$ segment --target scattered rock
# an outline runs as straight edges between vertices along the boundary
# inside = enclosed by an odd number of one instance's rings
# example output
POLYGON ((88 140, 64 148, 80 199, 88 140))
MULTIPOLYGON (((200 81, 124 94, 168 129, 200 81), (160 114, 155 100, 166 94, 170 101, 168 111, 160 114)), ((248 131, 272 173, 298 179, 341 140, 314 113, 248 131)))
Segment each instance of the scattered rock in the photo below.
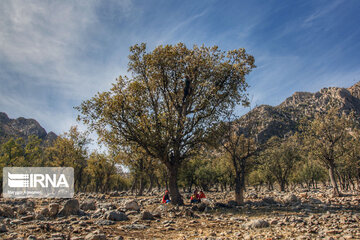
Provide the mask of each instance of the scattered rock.
POLYGON ((150 212, 146 211, 140 214, 142 215, 140 216, 141 220, 154 220, 154 217, 150 212))
POLYGON ((149 228, 149 226, 141 224, 128 224, 130 225, 125 225, 121 227, 122 229, 135 230, 143 230, 149 228))
POLYGON ((129 220, 129 219, 125 213, 117 211, 109 211, 105 213, 104 218, 108 220, 117 221, 125 221, 129 220))
POLYGON ((318 199, 314 198, 309 198, 308 201, 313 204, 322 204, 322 201, 318 199))
POLYGON ((292 194, 285 196, 284 200, 282 201, 286 204, 296 204, 300 202, 300 201, 297 197, 296 195, 292 194))
POLYGON ((248 227, 253 228, 266 228, 270 226, 269 222, 268 222, 264 220, 261 219, 257 220, 253 220, 247 224, 248 227))
POLYGON ((235 207, 239 204, 235 201, 233 200, 228 201, 228 204, 226 204, 230 207, 235 207))
POLYGON ((76 215, 78 214, 80 209, 79 206, 79 201, 76 199, 71 199, 67 201, 62 209, 60 210, 59 215, 62 216, 76 215))
POLYGON ((35 208, 35 202, 31 200, 27 200, 25 204, 26 207, 34 209, 32 208, 35 208))
POLYGON ((0 224, 0 232, 3 233, 8 231, 5 225, 4 224, 0 224))
POLYGON ((140 209, 140 207, 136 200, 132 200, 125 203, 125 208, 128 210, 132 210, 139 211, 140 209))
POLYGON ((58 214, 59 208, 59 204, 55 203, 51 203, 53 204, 50 204, 49 209, 49 215, 50 217, 54 217, 58 214))
POLYGON ((262 202, 266 204, 272 205, 277 204, 277 203, 273 197, 266 197, 262 199, 262 202))
POLYGON ((91 232, 93 233, 88 233, 90 234, 86 235, 85 240, 105 240, 107 239, 105 235, 97 232, 91 232))
POLYGON ((41 215, 46 216, 50 216, 50 212, 48 208, 43 208, 40 212, 41 215))
POLYGON ((34 220, 34 216, 32 215, 26 215, 28 216, 21 217, 21 221, 22 220, 26 222, 29 221, 34 220))
POLYGON ((83 202, 80 207, 80 209, 84 210, 85 211, 92 210, 96 210, 96 204, 95 200, 88 200, 84 202, 83 202))
POLYGON ((6 205, 3 205, 0 209, 0 216, 7 217, 7 218, 11 218, 15 217, 15 214, 12 208, 6 205))
POLYGON ((114 225, 115 223, 115 221, 103 219, 99 219, 101 220, 96 221, 95 224, 101 226, 105 226, 114 225))

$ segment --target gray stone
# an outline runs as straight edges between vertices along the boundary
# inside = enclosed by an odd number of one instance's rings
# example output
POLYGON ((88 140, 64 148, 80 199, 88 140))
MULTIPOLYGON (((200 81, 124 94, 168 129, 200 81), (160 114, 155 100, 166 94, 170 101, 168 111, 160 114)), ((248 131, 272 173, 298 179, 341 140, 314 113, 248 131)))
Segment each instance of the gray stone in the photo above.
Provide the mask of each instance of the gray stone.
POLYGON ((273 197, 266 197, 262 199, 262 202, 267 204, 274 205, 272 204, 277 204, 277 203, 274 199, 273 197))
POLYGON ((0 232, 3 233, 8 231, 5 225, 4 224, 0 224, 0 232))
POLYGON ((48 208, 43 208, 40 212, 40 214, 46 217, 50 215, 50 212, 48 208))
POLYGON ((49 215, 50 217, 54 217, 58 214, 59 208, 59 204, 55 203, 51 203, 53 204, 50 204, 49 209, 49 215))
POLYGON ((270 226, 269 222, 268 222, 264 220, 261 219, 257 220, 253 220, 247 224, 248 227, 255 228, 266 228, 270 226))
POLYGON ((101 226, 105 226, 114 225, 115 223, 115 221, 109 220, 101 219, 97 221, 96 220, 95 224, 101 226))
POLYGON ((81 209, 85 211, 92 210, 96 210, 96 204, 95 200, 88 200, 84 202, 83 202, 80 207, 81 209))
POLYGON ((125 208, 128 210, 132 210, 139 211, 140 209, 140 207, 136 200, 132 200, 125 203, 125 208))
POLYGON ((21 220, 26 221, 24 222, 34 220, 34 216, 32 215, 28 215, 23 217, 22 216, 21 220))
POLYGON ((107 213, 106 211, 104 218, 108 220, 117 221, 125 221, 129 220, 129 219, 125 213, 117 211, 108 211, 107 213))
POLYGON ((285 197, 283 201, 283 202, 287 204, 293 204, 300 203, 300 201, 297 197, 296 195, 292 194, 286 196, 285 197))
POLYGON ((11 218, 15 217, 15 214, 12 208, 6 205, 3 205, 0 209, 0 216, 7 217, 7 218, 11 218))
POLYGON ((129 224, 131 225, 126 225, 122 226, 123 229, 136 230, 141 230, 149 228, 149 226, 141 224, 129 224))
POLYGON ((105 235, 97 232, 92 232, 94 233, 88 233, 90 234, 86 235, 85 240, 105 240, 107 239, 105 235))
POLYGON ((76 199, 71 199, 67 201, 62 209, 60 210, 59 215, 62 216, 76 215, 78 214, 80 209, 78 200, 76 199))
POLYGON ((141 220, 154 220, 154 217, 150 212, 146 211, 140 214, 142 215, 140 216, 141 220))

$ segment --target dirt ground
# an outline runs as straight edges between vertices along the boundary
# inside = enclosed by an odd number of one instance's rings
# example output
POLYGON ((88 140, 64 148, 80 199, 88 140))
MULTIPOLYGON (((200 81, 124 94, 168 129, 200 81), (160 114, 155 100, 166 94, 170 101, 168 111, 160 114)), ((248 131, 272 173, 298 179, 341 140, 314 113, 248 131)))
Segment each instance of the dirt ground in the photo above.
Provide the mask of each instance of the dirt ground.
POLYGON ((130 196, 123 193, 97 194, 82 193, 75 196, 81 207, 83 202, 93 202, 95 210, 81 210, 77 213, 64 216, 57 215, 49 217, 44 209, 55 203, 62 207, 68 199, 0 199, 0 227, 0 239, 78 239, 94 240, 101 239, 360 239, 360 230, 359 226, 360 218, 359 195, 354 192, 347 192, 344 197, 331 198, 331 189, 325 189, 309 190, 302 189, 292 192, 283 193, 276 191, 256 191, 250 188, 246 193, 246 203, 242 206, 237 206, 232 202, 233 192, 224 193, 216 192, 207 193, 207 204, 203 204, 179 206, 165 205, 160 203, 161 193, 142 197, 130 196), (128 216, 126 220, 109 217, 112 213, 128 216))

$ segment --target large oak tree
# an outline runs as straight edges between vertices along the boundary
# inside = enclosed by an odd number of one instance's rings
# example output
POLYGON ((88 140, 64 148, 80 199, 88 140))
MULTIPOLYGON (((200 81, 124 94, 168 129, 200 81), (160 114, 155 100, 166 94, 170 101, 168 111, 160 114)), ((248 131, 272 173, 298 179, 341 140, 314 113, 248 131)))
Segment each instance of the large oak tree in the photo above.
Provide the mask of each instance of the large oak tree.
POLYGON ((243 48, 224 52, 215 47, 195 46, 191 49, 180 43, 176 45, 157 46, 153 51, 147 53, 145 44, 137 45, 130 48, 128 71, 132 73, 131 77, 120 76, 110 91, 99 93, 91 99, 82 103, 78 108, 81 113, 80 117, 91 129, 96 130, 101 139, 109 145, 125 146, 129 144, 136 144, 141 147, 151 156, 160 160, 168 169, 170 195, 174 204, 183 204, 177 185, 178 172, 181 164, 197 151, 204 138, 207 129, 224 116, 232 112, 235 106, 247 100, 246 90, 248 85, 244 78, 254 67, 254 57, 248 54, 243 48))

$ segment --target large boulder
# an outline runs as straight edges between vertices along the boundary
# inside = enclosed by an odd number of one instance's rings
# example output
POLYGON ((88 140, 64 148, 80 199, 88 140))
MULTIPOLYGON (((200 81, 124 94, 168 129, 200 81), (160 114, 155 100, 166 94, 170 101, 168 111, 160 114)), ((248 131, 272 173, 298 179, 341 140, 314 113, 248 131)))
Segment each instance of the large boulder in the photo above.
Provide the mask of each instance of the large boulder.
POLYGON ((54 217, 58 214, 59 210, 59 204, 55 203, 51 203, 53 204, 50 204, 49 209, 49 215, 50 217, 54 217))
POLYGON ((76 215, 78 214, 80 209, 79 205, 79 201, 76 199, 71 199, 67 201, 62 209, 60 210, 59 215, 62 216, 76 215))
POLYGON ((140 210, 140 206, 136 200, 133 200, 129 201, 125 203, 125 207, 127 210, 131 210, 138 211, 140 210))
POLYGON ((104 218, 108 220, 117 221, 125 221, 129 220, 129 219, 125 213, 117 211, 109 211, 105 213, 104 218))
POLYGON ((299 197, 298 199, 297 196, 293 194, 291 194, 286 196, 285 196, 283 200, 284 203, 287 204, 296 204, 300 203, 299 197))
POLYGON ((4 224, 0 224, 0 233, 7 232, 8 231, 5 225, 4 224))
POLYGON ((95 200, 87 200, 83 202, 80 206, 81 209, 85 211, 92 210, 96 210, 96 204, 95 200))
POLYGON ((6 205, 2 205, 4 206, 0 207, 0 216, 4 217, 11 218, 15 217, 15 214, 12 208, 6 205))
POLYGON ((142 213, 141 212, 140 219, 143 220, 154 220, 154 217, 150 212, 146 211, 142 213))

